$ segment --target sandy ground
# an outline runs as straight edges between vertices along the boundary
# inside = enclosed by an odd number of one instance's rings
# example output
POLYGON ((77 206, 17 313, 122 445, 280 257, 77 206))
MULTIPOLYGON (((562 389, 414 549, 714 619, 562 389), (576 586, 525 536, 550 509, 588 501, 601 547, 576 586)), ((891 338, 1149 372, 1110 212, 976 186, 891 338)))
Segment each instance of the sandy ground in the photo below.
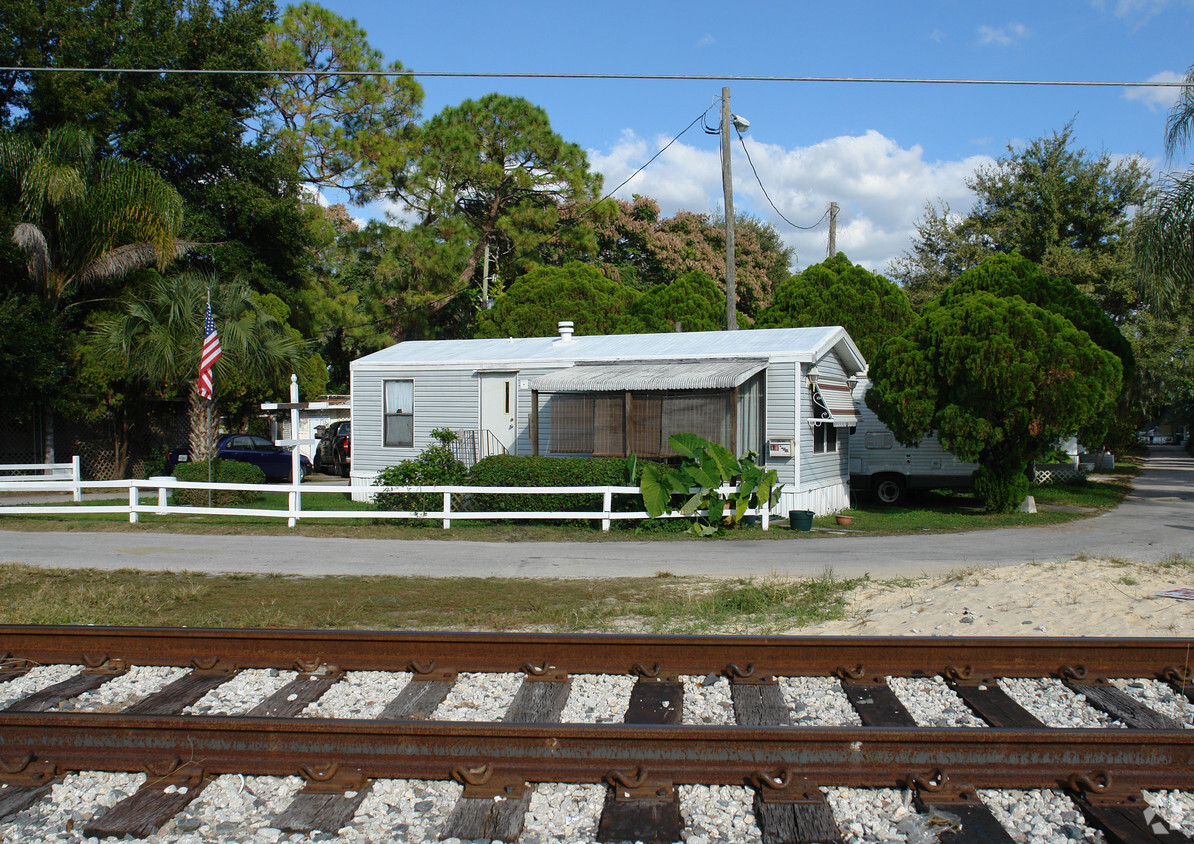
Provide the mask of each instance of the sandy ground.
POLYGON ((1156 564, 1139 564, 1097 560, 1074 560, 1069 562, 1031 563, 999 568, 961 570, 951 575, 890 583, 865 583, 850 594, 846 619, 789 631, 793 635, 823 634, 965 636, 1109 636, 1184 637, 1194 635, 1194 601, 1159 596, 1160 592, 1189 587, 1194 598, 1194 561, 1156 564))

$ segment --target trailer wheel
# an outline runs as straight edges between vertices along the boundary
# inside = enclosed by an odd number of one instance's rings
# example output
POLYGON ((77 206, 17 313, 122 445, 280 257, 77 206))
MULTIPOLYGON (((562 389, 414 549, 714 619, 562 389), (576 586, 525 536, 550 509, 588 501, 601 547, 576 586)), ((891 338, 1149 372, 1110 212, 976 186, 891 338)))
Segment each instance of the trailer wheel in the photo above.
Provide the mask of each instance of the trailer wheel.
POLYGON ((893 506, 902 502, 906 496, 906 488, 903 478, 897 475, 886 475, 879 479, 874 486, 875 495, 879 502, 888 506, 893 506))

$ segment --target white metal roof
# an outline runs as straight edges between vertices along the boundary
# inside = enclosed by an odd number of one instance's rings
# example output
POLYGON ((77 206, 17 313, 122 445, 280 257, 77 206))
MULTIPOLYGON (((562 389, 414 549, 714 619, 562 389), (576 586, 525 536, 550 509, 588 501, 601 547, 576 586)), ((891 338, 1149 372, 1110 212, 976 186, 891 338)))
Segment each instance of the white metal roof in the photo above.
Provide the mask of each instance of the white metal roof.
POLYGON ((733 359, 729 360, 686 360, 615 364, 581 364, 535 378, 530 385, 531 389, 543 392, 594 391, 729 389, 738 386, 766 367, 768 361, 755 359, 733 359))
POLYGON ((573 336, 567 340, 557 337, 421 341, 402 342, 352 362, 352 368, 389 369, 395 364, 436 365, 450 367, 493 369, 514 364, 572 364, 583 361, 598 362, 725 358, 759 358, 773 360, 816 361, 832 349, 837 351, 847 371, 862 371, 867 364, 845 330, 839 326, 647 334, 573 336))

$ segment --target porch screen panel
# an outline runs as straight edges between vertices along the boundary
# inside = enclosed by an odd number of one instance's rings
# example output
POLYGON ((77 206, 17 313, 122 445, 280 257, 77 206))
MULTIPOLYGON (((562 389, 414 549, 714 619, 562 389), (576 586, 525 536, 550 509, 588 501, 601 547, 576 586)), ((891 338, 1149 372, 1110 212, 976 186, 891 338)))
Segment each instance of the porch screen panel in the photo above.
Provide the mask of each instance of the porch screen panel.
POLYGON ((620 456, 624 454, 624 393, 606 393, 602 392, 594 395, 593 436, 593 454, 601 456, 620 456))
POLYGON ((705 439, 722 445, 731 451, 735 450, 736 444, 730 441, 732 412, 736 409, 730 406, 730 391, 700 391, 698 392, 668 393, 663 396, 662 407, 661 442, 664 453, 669 456, 676 454, 667 445, 668 438, 673 434, 686 432, 697 434, 705 439))
POLYGON ((550 429, 549 452, 556 453, 594 453, 594 395, 582 393, 559 393, 552 396, 550 407, 550 429))
POLYGON ((634 392, 632 396, 632 402, 629 423, 628 450, 632 453, 644 457, 659 457, 664 455, 666 447, 666 438, 661 438, 662 422, 662 396, 657 393, 634 392))
POLYGON ((764 375, 760 374, 751 378, 738 388, 738 441, 735 455, 741 455, 753 451, 765 458, 767 451, 763 444, 764 375))

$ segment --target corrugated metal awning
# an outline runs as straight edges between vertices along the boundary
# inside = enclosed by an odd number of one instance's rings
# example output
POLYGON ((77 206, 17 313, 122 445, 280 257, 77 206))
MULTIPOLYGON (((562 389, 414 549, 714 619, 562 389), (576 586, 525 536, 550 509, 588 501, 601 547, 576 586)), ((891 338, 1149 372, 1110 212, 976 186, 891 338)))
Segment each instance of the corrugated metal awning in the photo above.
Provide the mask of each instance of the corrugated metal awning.
POLYGON ((738 386, 766 367, 768 361, 757 359, 732 359, 724 360, 652 361, 614 364, 581 364, 541 376, 531 381, 530 389, 543 392, 600 392, 604 391, 730 389, 738 386))
POLYGON ((825 410, 834 427, 848 427, 857 425, 860 415, 853 401, 850 388, 844 381, 822 378, 816 384, 814 395, 815 403, 825 410))

